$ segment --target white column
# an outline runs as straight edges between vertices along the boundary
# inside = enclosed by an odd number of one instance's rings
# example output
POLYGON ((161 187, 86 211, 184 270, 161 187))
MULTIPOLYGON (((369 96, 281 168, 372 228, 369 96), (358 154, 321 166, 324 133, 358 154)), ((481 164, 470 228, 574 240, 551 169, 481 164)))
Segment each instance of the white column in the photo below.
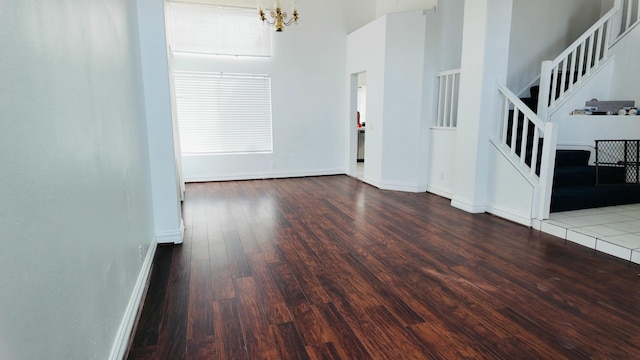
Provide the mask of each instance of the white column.
POLYGON ((496 117, 497 91, 497 83, 506 83, 508 65, 510 32, 513 0, 472 0, 465 1, 462 57, 460 86, 454 190, 452 205, 469 212, 480 213, 485 211, 488 175, 487 170, 489 151, 489 136, 496 117))
POLYGON ((168 59, 165 30, 164 7, 164 0, 138 0, 138 13, 141 59, 143 77, 149 153, 155 236, 159 243, 181 243, 183 232, 180 203, 180 187, 174 149, 174 145, 168 59))

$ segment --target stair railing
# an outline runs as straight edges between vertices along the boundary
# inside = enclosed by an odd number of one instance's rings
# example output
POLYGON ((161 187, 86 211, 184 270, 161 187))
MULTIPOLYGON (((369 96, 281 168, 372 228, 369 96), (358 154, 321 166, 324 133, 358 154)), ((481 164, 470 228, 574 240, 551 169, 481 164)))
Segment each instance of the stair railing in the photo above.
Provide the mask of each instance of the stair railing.
POLYGON ((613 8, 608 12, 554 60, 542 62, 540 85, 540 90, 538 102, 538 115, 544 122, 548 121, 551 110, 575 88, 579 85, 603 62, 608 58, 608 51, 611 43, 617 39, 619 32, 617 31, 620 11, 622 4, 622 0, 615 0, 613 8))
POLYGON ((457 128, 457 117, 460 77, 461 69, 454 69, 451 70, 440 72, 436 75, 438 79, 438 97, 436 123, 435 126, 445 128, 457 128))
POLYGON ((621 8, 621 12, 617 19, 618 22, 615 23, 613 29, 618 30, 613 39, 612 38, 613 42, 620 38, 633 27, 639 23, 640 23, 640 0, 622 0, 621 8))
POLYGON ((540 220, 548 218, 549 214, 557 138, 556 124, 549 122, 543 122, 535 113, 504 85, 498 85, 501 102, 499 129, 497 136, 498 149, 512 164, 534 187, 534 193, 532 217, 540 220))

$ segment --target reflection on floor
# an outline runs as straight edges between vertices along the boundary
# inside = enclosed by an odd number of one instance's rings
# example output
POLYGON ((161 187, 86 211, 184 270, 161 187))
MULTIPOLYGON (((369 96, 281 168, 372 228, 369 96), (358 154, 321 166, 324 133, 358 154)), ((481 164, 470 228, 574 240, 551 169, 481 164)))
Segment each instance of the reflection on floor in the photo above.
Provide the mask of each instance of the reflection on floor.
POLYGON ((559 237, 597 250, 608 254, 640 264, 640 204, 627 205, 553 213, 548 220, 534 224, 534 228, 559 237))
POLYGON ((364 176, 364 162, 357 162, 357 167, 356 178, 358 179, 362 179, 364 176))

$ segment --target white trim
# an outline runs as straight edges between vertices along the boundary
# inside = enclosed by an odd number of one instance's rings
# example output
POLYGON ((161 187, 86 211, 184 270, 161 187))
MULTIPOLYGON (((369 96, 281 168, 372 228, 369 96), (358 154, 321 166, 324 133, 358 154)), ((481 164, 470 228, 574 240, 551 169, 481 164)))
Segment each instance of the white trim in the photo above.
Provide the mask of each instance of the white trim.
POLYGON ((180 244, 183 242, 184 232, 185 227, 184 226, 184 222, 182 218, 180 221, 180 228, 176 230, 156 233, 155 237, 157 243, 164 244, 170 243, 171 244, 180 244))
POLYGON ((157 241, 151 241, 149 248, 139 274, 117 333, 109 357, 110 360, 118 360, 123 359, 127 350, 132 334, 135 323, 140 309, 143 303, 144 296, 148 288, 148 282, 157 246, 157 241))
POLYGON ((387 182, 379 181, 373 181, 367 178, 362 178, 361 181, 382 190, 396 191, 403 192, 418 193, 422 193, 427 191, 427 185, 418 185, 414 183, 387 182))
POLYGON ((529 214, 517 212, 502 206, 494 204, 487 204, 486 209, 487 212, 499 217, 503 218, 508 220, 528 227, 532 227, 532 218, 529 214))
POLYGON ((363 176, 360 180, 365 183, 374 187, 381 189, 380 181, 376 180, 372 180, 368 178, 363 176))
POLYGON ((222 181, 245 180, 273 179, 278 178, 284 178, 307 177, 318 176, 341 175, 346 175, 345 169, 332 169, 327 170, 320 170, 300 172, 267 172, 256 174, 258 173, 241 173, 226 175, 209 175, 194 177, 189 177, 185 178, 185 182, 201 182, 222 181))
POLYGON ((475 204, 471 202, 466 199, 458 197, 453 197, 451 202, 451 206, 452 206, 470 213, 482 213, 486 212, 486 204, 475 204))
POLYGON ((636 21, 635 23, 628 28, 615 39, 611 45, 610 43, 609 49, 611 49, 620 42, 623 38, 640 24, 640 21, 636 21))
POLYGON ((427 188, 427 185, 421 185, 413 183, 391 182, 380 182, 380 188, 384 190, 390 190, 395 191, 408 192, 417 193, 426 192, 427 188))
POLYGON ((541 228, 543 220, 533 219, 532 219, 530 228, 531 227, 535 230, 541 231, 541 228))
POLYGON ((490 143, 497 151, 511 166, 513 168, 531 185, 535 187, 539 185, 539 178, 536 176, 531 174, 531 168, 527 165, 520 165, 520 158, 511 154, 508 146, 500 144, 500 142, 490 138, 490 143))
POLYGON ((452 199, 453 195, 453 194, 452 190, 448 189, 440 188, 436 186, 427 186, 427 192, 443 197, 448 199, 452 199))
POLYGON ((461 73, 461 68, 456 68, 458 69, 454 69, 442 71, 436 73, 436 77, 441 77, 449 75, 456 75, 461 73))

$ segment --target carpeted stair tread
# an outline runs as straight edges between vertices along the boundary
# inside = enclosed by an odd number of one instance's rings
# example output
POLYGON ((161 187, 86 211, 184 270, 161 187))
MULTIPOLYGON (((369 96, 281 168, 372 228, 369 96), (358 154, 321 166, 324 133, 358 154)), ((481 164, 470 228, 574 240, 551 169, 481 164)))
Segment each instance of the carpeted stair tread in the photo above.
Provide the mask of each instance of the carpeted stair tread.
MULTIPOLYGON (((563 166, 555 168, 553 187, 559 187, 592 185, 596 184, 596 166, 563 166)), ((599 170, 599 179, 605 179, 609 183, 619 183, 624 182, 625 173, 624 168, 600 167, 599 170)))
POLYGON ((534 112, 537 112, 537 105, 538 101, 537 98, 528 97, 524 97, 519 99, 530 109, 534 112))
POLYGON ((557 150, 556 155, 556 159, 555 164, 556 168, 558 167, 571 166, 577 166, 581 165, 586 166, 590 157, 590 152, 583 150, 557 150))
POLYGON ((596 181, 596 172, 595 167, 587 166, 564 166, 562 167, 555 167, 553 185, 554 188, 572 186, 595 185, 596 181))
MULTIPOLYGON (((603 182, 623 182, 624 176, 624 168, 599 168, 597 174, 595 166, 589 166, 591 151, 581 150, 557 150, 555 164, 551 204, 551 212, 566 211, 590 208, 636 203, 640 203, 640 186, 630 185, 602 185, 603 182), (600 185, 596 185, 596 175, 600 181, 600 185)), ((527 132, 527 141, 525 150, 521 146, 524 115, 519 113, 517 119, 514 119, 514 111, 510 109, 507 125, 507 143, 511 144, 513 127, 516 126, 516 138, 514 142, 514 152, 519 155, 525 151, 525 164, 530 165, 532 161, 534 131, 531 123, 527 132)), ((524 97, 520 98, 525 105, 537 113, 537 108, 540 89, 538 85, 530 87, 530 97, 524 97)), ((540 175, 540 167, 541 163, 540 152, 537 159, 536 174, 540 175)), ((559 73, 556 99, 560 92, 562 75, 559 73)), ((569 86, 568 75, 564 84, 565 90, 569 86)), ((540 138, 538 143, 541 149, 544 139, 540 138)))
POLYGON ((585 185, 583 186, 559 187, 553 189, 553 194, 551 202, 551 212, 569 211, 573 210, 611 206, 636 203, 640 202, 640 186, 610 185, 585 185))

